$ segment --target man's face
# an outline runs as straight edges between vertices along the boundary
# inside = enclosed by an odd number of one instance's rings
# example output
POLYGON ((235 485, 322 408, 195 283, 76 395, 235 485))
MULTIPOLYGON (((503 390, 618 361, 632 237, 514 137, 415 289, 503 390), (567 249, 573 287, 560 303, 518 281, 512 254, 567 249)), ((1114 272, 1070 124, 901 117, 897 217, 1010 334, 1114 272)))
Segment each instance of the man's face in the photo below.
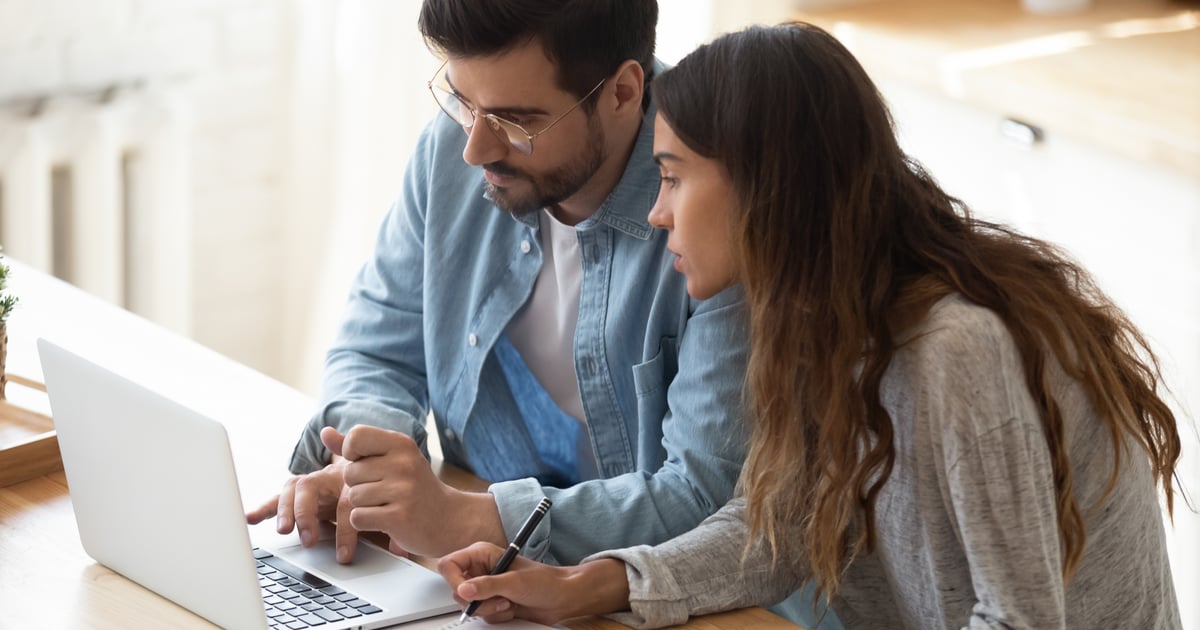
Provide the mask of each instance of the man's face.
POLYGON ((498 55, 485 57, 451 58, 446 67, 446 79, 457 96, 477 110, 477 121, 470 130, 463 158, 469 164, 482 166, 487 184, 487 195, 501 210, 520 215, 565 202, 585 186, 607 158, 605 131, 599 116, 588 116, 581 107, 570 109, 580 100, 577 96, 561 89, 555 81, 556 69, 537 42, 498 55), (511 145, 503 131, 495 131, 483 117, 489 113, 518 124, 531 134, 537 134, 569 111, 555 126, 534 139, 532 155, 524 155, 511 145))

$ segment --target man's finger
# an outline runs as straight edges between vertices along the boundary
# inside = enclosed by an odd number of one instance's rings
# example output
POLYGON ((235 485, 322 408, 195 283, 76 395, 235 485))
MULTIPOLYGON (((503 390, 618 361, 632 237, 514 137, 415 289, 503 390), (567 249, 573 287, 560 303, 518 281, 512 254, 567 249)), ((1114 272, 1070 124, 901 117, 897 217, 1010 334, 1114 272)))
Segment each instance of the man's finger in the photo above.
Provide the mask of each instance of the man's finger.
POLYGON ((387 449, 383 447, 382 442, 386 440, 386 431, 367 425, 357 425, 349 430, 344 437, 341 447, 342 456, 352 462, 357 461, 365 457, 386 453, 387 449))
POLYGON ((278 510, 279 494, 268 500, 255 509, 246 514, 247 523, 251 525, 257 524, 276 515, 278 510))
POLYGON ((345 436, 332 427, 324 427, 320 433, 320 438, 323 444, 335 455, 342 456, 343 446, 345 436))
POLYGON ((298 529, 302 545, 306 547, 311 547, 317 543, 319 536, 318 532, 320 513, 320 494, 319 481, 313 474, 298 479, 295 485, 293 509, 296 528, 298 529))
POLYGON ((352 562, 354 558, 357 544, 358 534, 350 522, 350 514, 352 506, 349 500, 348 489, 344 488, 337 503, 335 536, 336 558, 339 563, 348 564, 352 562))
POLYGON ((409 435, 368 425, 358 425, 348 431, 341 446, 342 456, 348 460, 354 461, 367 457, 383 455, 394 449, 411 447, 416 449, 416 443, 409 435))
POLYGON ((278 497, 276 515, 277 525, 277 532, 281 534, 287 534, 292 531, 295 523, 294 514, 294 505, 296 478, 288 480, 285 484, 283 489, 278 497))

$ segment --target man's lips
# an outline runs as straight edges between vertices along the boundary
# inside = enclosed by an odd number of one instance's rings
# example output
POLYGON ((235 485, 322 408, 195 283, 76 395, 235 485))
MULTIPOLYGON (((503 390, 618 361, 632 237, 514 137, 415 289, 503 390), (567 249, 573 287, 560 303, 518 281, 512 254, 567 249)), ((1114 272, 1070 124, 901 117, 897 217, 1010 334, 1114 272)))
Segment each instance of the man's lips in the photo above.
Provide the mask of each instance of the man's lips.
POLYGON ((486 181, 495 186, 502 186, 510 184, 520 178, 517 173, 505 173, 484 167, 484 173, 486 181))

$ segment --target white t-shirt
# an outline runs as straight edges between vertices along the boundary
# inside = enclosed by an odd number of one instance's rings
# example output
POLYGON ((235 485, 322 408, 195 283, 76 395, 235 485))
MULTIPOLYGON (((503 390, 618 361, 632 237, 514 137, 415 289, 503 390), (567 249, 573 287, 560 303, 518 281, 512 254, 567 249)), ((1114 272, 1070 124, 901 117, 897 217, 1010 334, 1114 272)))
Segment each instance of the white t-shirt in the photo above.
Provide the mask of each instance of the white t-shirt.
POLYGON ((534 376, 562 411, 582 422, 586 422, 574 360, 574 342, 582 279, 582 265, 575 227, 563 224, 544 209, 538 212, 544 260, 530 299, 507 327, 507 335, 534 376))

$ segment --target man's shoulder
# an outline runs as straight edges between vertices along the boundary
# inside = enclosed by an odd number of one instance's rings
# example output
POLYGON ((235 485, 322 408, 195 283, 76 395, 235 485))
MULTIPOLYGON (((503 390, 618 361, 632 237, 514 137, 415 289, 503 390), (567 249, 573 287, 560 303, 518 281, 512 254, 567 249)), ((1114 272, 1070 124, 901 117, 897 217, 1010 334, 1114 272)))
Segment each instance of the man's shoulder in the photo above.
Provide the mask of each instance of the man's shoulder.
POLYGON ((484 210, 491 205, 484 197, 482 169, 466 163, 462 157, 467 138, 461 127, 442 114, 429 122, 422 132, 409 161, 405 193, 412 211, 425 215, 425 219, 454 223, 464 218, 462 212, 450 212, 434 210, 461 209, 478 204, 480 212, 472 215, 476 221, 499 213, 484 210))
POLYGON ((467 137, 462 127, 444 115, 437 115, 426 125, 418 139, 417 146, 412 158, 415 163, 424 167, 433 173, 451 175, 465 172, 478 171, 477 167, 469 166, 462 158, 462 153, 465 148, 467 137))

